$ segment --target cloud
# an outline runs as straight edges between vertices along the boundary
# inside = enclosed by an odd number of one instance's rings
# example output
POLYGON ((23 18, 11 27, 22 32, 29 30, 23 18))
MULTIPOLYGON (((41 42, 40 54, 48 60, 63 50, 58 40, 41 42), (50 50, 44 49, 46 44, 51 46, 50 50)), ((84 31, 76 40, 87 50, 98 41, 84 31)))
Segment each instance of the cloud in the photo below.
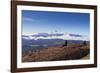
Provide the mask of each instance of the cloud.
POLYGON ((24 22, 35 22, 37 20, 27 17, 23 17, 22 20, 24 22))
MULTIPOLYGON (((62 33, 64 35, 57 36, 59 35, 54 34, 56 35, 52 34, 48 34, 48 33, 43 34, 45 33, 41 34, 43 33, 40 34, 39 33, 32 35, 27 35, 25 36, 23 35, 24 40, 25 39, 35 39, 33 40, 42 39, 57 39, 70 40, 84 40, 89 41, 89 37, 84 35, 73 34, 73 37, 72 34, 64 33, 62 33), (77 36, 76 37, 76 35, 77 35, 77 36), (27 37, 26 38, 26 36, 27 36, 27 37), (44 36, 45 36, 45 37, 44 38, 44 36)), ((58 33, 57 32, 57 34, 58 34, 58 33)), ((61 34, 61 33, 60 33, 60 34, 61 34)))

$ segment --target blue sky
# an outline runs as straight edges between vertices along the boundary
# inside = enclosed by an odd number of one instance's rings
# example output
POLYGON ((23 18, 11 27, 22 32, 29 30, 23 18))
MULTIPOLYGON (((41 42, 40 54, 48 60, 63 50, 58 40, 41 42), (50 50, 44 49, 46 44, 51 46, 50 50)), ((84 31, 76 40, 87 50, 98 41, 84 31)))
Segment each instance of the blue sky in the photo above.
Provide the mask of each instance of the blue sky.
POLYGON ((68 12, 52 12, 48 11, 50 12, 44 11, 34 11, 26 10, 22 10, 22 33, 25 34, 40 33, 49 33, 57 31, 60 32, 67 33, 65 32, 69 33, 73 33, 85 35, 89 35, 90 30, 89 26, 90 28, 89 24, 90 26, 90 17, 89 13, 78 13, 72 12, 74 13, 68 12))

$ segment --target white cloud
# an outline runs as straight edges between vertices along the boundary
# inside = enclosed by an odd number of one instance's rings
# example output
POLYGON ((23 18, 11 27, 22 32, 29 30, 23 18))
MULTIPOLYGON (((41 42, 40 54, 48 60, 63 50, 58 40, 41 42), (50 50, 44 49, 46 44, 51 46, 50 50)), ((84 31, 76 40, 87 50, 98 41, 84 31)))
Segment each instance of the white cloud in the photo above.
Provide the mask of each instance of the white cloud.
POLYGON ((24 20, 22 21, 33 22, 37 20, 27 17, 23 17, 22 19, 24 20))
MULTIPOLYGON (((89 41, 89 37, 84 35, 81 35, 81 37, 73 36, 69 36, 71 35, 67 33, 63 33, 63 35, 61 36, 51 36, 43 37, 42 35, 37 37, 30 35, 26 35, 29 37, 22 37, 25 39, 35 39, 33 40, 42 39, 57 39, 70 40, 82 40, 89 41)), ((36 35, 38 35, 38 33, 33 34, 36 35)))

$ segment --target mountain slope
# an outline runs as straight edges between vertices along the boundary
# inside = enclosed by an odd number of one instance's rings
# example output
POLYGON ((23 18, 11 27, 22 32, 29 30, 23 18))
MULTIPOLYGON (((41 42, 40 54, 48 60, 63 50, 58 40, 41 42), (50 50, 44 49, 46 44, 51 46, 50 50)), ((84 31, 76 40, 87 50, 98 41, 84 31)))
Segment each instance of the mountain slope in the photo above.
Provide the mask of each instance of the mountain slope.
POLYGON ((45 49, 45 48, 40 50, 34 51, 29 51, 29 53, 24 56, 23 55, 22 61, 24 62, 28 62, 43 61, 49 61, 64 60, 69 60, 80 59, 88 54, 89 54, 89 49, 90 51, 89 45, 70 45, 66 46, 63 46, 49 47, 45 49))

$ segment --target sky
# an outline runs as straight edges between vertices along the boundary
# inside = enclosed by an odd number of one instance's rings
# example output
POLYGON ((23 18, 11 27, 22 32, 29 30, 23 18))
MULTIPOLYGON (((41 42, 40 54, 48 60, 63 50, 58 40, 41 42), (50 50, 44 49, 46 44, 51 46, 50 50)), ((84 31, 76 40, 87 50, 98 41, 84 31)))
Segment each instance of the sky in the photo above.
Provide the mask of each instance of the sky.
POLYGON ((28 35, 26 34, 42 33, 50 33, 55 32, 70 33, 85 35, 88 35, 89 36, 90 32, 89 34, 90 30, 90 25, 89 27, 90 23, 90 14, 88 13, 83 13, 67 12, 52 12, 48 11, 50 12, 46 11, 36 11, 26 10, 22 10, 22 32, 23 36, 24 34, 28 35))

